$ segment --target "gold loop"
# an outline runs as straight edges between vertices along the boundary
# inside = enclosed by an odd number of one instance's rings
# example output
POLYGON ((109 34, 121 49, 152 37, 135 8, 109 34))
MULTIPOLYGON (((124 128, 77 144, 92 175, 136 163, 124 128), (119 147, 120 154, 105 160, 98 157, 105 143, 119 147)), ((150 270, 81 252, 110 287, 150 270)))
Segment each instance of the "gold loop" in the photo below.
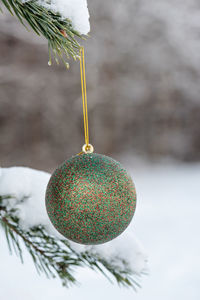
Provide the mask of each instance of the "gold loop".
POLYGON ((82 147, 82 151, 85 153, 93 153, 94 151, 94 147, 90 144, 84 144, 82 147))

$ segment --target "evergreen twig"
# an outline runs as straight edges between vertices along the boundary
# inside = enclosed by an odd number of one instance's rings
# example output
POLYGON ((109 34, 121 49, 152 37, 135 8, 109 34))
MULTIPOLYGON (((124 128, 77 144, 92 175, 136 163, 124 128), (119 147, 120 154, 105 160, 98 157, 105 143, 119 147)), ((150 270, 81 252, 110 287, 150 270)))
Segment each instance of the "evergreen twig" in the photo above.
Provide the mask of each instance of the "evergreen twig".
MULTIPOLYGON (((80 46, 76 38, 84 38, 81 34, 73 28, 71 21, 69 19, 65 19, 58 13, 56 13, 40 5, 37 0, 31 0, 26 2, 22 2, 19 0, 0 0, 12 15, 16 15, 20 22, 28 29, 26 25, 27 23, 33 30, 37 35, 42 35, 46 38, 48 42, 49 52, 49 65, 53 64, 52 63, 51 58, 51 52, 55 59, 56 63, 63 62, 67 68, 70 66, 66 60, 71 56, 75 59, 79 56, 79 52, 80 46)), ((0 11, 2 11, 1 7, 0 11)))
POLYGON ((59 277, 61 280, 63 285, 66 286, 76 283, 76 279, 74 275, 74 270, 78 267, 88 267, 94 270, 99 271, 108 279, 112 282, 112 277, 116 280, 118 284, 127 287, 133 287, 134 289, 139 285, 135 278, 138 276, 131 271, 125 261, 123 261, 123 268, 118 267, 117 268, 113 262, 101 257, 100 255, 94 254, 87 251, 80 253, 75 251, 67 240, 59 240, 47 233, 44 227, 40 225, 32 227, 27 231, 20 226, 20 221, 16 214, 17 210, 8 208, 5 200, 11 197, 4 197, 0 196, 0 225, 4 230, 10 252, 14 251, 20 258, 23 264, 23 253, 21 245, 23 243, 32 257, 35 266, 38 273, 45 273, 48 278, 52 278, 59 277))

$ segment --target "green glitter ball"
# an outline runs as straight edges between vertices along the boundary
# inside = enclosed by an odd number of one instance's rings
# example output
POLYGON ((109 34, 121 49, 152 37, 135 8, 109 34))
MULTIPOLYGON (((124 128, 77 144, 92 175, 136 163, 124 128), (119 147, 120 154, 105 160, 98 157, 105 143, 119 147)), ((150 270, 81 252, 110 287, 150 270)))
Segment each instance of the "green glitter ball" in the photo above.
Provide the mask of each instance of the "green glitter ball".
POLYGON ((55 228, 66 238, 78 243, 85 244, 99 244, 104 243, 113 239, 123 232, 129 224, 135 212, 136 200, 136 193, 134 185, 131 178, 121 164, 109 157, 95 153, 87 154, 77 155, 66 161, 56 169, 51 177, 47 187, 46 196, 46 208, 50 219, 55 228))

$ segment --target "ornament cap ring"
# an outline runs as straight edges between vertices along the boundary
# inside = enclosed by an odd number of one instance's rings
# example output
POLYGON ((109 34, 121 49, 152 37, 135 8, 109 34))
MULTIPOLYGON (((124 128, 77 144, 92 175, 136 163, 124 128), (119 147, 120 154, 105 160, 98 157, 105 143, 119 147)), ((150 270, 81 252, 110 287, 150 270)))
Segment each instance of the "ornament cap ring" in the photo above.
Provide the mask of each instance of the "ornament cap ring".
POLYGON ((85 153, 93 153, 94 151, 94 147, 90 144, 84 144, 82 148, 82 151, 85 153))

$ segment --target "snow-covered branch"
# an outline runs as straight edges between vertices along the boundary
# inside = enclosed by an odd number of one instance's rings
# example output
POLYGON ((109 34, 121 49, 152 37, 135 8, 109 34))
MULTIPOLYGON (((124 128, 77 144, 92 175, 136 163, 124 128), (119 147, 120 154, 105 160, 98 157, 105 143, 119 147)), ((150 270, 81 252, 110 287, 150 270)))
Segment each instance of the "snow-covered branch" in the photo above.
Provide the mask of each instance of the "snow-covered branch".
MULTIPOLYGON (((51 56, 53 56, 58 64, 60 60, 68 67, 67 59, 71 56, 75 59, 79 56, 79 52, 80 46, 76 38, 81 38, 83 34, 87 34, 90 29, 89 18, 89 14, 86 0, 64 0, 54 0, 50 1, 42 0, 1 0, 5 7, 11 14, 16 16, 25 27, 29 26, 36 34, 44 36, 48 40, 49 56, 49 65, 51 65, 51 56)), ((0 6, 1 12, 2 10, 0 6)))
POLYGON ((10 239, 13 240, 18 253, 22 256, 22 252, 19 240, 23 241, 26 247, 32 256, 38 270, 45 271, 48 275, 59 276, 65 285, 76 280, 71 273, 72 267, 79 266, 88 266, 93 269, 97 269, 104 273, 104 269, 108 271, 110 275, 113 275, 118 282, 125 285, 134 286, 137 284, 134 277, 139 277, 146 269, 146 255, 141 245, 133 234, 130 226, 124 233, 114 240, 102 245, 90 246, 80 245, 70 241, 66 240, 56 231, 50 222, 46 212, 45 203, 45 190, 51 174, 45 172, 23 167, 14 167, 10 168, 0 168, 0 214, 1 224, 5 230, 9 244, 10 239))

